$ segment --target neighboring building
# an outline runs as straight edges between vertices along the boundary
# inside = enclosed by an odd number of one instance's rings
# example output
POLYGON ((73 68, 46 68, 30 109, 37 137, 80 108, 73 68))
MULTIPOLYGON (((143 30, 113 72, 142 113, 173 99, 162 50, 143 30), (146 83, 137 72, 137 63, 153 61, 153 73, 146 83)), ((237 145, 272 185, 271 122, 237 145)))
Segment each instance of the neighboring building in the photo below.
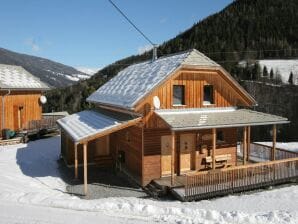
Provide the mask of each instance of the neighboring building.
POLYGON ((31 121, 41 120, 42 116, 42 103, 40 102, 40 98, 43 92, 50 88, 23 68, 19 66, 9 65, 0 64, 0 92, 1 96, 0 101, 0 115, 1 117, 0 122, 1 130, 8 129, 16 131, 25 130, 28 126, 31 121))
MULTIPOLYGON (((152 181, 164 181, 165 185, 178 188, 180 179, 183 186, 187 187, 188 183, 184 178, 193 173, 218 169, 223 170, 240 165, 237 161, 237 130, 243 130, 243 164, 249 163, 250 135, 250 127, 258 125, 273 125, 273 130, 276 134, 276 125, 290 122, 285 118, 241 108, 251 108, 257 105, 256 101, 218 64, 196 50, 189 51, 163 57, 154 60, 132 65, 121 71, 113 78, 88 97, 87 101, 95 105, 97 109, 84 111, 68 116, 57 121, 62 130, 61 147, 61 154, 68 165, 75 165, 75 174, 77 178, 78 163, 84 163, 85 194, 87 190, 87 164, 97 164, 104 166, 121 164, 122 169, 144 187, 152 181)), ((274 145, 272 152, 276 149, 274 145)))

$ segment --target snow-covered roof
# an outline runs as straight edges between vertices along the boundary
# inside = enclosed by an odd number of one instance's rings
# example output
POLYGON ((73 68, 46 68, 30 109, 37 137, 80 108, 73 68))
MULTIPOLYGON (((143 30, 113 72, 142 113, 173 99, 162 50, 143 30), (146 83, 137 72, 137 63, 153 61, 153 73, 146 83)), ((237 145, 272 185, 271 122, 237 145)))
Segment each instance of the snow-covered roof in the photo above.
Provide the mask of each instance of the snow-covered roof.
POLYGON ((181 130, 204 129, 217 128, 234 127, 255 126, 259 125, 282 124, 289 123, 289 120, 286 118, 270 114, 249 110, 245 109, 225 108, 204 108, 202 109, 173 109, 155 110, 156 114, 166 122, 170 126, 172 130, 181 130))
POLYGON ((28 89, 35 89, 42 90, 49 89, 49 87, 44 83, 20 66, 10 65, 0 64, 0 88, 3 89, 23 89, 21 90, 28 89))
POLYGON ((87 100, 89 102, 106 104, 130 109, 134 107, 136 103, 162 82, 168 78, 172 74, 181 66, 184 65, 208 67, 212 66, 215 67, 221 67, 216 63, 197 50, 192 50, 164 57, 161 57, 153 61, 148 61, 141 63, 132 65, 119 72, 116 76, 109 81, 88 97, 87 100))
POLYGON ((75 142, 79 142, 82 140, 89 138, 98 134, 103 133, 112 129, 120 128, 124 125, 128 125, 130 123, 135 124, 131 121, 135 121, 139 119, 138 117, 133 117, 129 115, 116 113, 116 112, 100 110, 96 111, 90 110, 86 110, 65 117, 56 121, 62 129, 68 133, 75 142))

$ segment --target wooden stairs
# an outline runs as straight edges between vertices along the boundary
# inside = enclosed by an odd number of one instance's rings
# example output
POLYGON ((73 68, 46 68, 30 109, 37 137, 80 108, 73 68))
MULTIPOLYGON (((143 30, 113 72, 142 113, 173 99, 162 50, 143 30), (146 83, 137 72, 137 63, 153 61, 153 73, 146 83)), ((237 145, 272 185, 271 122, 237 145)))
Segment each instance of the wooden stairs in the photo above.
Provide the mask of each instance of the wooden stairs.
POLYGON ((168 188, 165 186, 160 185, 153 180, 149 184, 144 187, 144 191, 152 197, 156 199, 160 198, 167 195, 168 193, 168 188))

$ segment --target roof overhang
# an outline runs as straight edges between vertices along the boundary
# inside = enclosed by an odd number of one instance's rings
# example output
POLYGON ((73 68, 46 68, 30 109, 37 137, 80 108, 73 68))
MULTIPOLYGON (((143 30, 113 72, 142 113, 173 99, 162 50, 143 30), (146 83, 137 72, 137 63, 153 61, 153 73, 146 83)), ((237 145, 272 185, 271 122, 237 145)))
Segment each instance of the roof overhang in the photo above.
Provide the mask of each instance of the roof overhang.
POLYGON ((117 113, 104 110, 85 110, 65 117, 58 120, 57 122, 60 128, 64 130, 71 138, 75 144, 84 143, 120 130, 134 125, 141 121, 142 117, 134 117, 130 115, 117 113))
POLYGON ((223 128, 237 127, 254 126, 264 125, 283 124, 291 122, 286 118, 278 116, 245 109, 225 108, 217 108, 211 109, 189 109, 167 110, 159 110, 154 112, 167 123, 171 130, 175 131, 198 130, 202 129, 223 128))

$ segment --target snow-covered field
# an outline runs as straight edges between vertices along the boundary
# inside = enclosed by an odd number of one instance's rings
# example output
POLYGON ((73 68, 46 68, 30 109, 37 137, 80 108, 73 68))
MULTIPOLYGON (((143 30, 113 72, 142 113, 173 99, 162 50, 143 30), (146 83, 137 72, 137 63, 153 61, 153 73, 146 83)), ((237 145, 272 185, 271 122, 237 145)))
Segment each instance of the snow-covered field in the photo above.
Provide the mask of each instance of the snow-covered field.
POLYGON ((272 68, 275 73, 278 71, 281 75, 282 80, 284 83, 288 83, 289 76, 292 71, 293 75, 293 78, 294 84, 298 85, 298 60, 259 60, 259 63, 262 69, 265 65, 267 67, 268 73, 269 73, 272 68))
POLYGON ((84 200, 65 193, 65 183, 60 176, 57 161, 59 154, 60 141, 59 137, 51 138, 18 145, 0 147, 0 223, 116 223, 146 223, 150 222, 171 223, 298 223, 298 186, 292 186, 255 193, 223 197, 218 199, 184 203, 176 201, 157 201, 149 199, 127 198, 111 198, 92 200, 84 200))

